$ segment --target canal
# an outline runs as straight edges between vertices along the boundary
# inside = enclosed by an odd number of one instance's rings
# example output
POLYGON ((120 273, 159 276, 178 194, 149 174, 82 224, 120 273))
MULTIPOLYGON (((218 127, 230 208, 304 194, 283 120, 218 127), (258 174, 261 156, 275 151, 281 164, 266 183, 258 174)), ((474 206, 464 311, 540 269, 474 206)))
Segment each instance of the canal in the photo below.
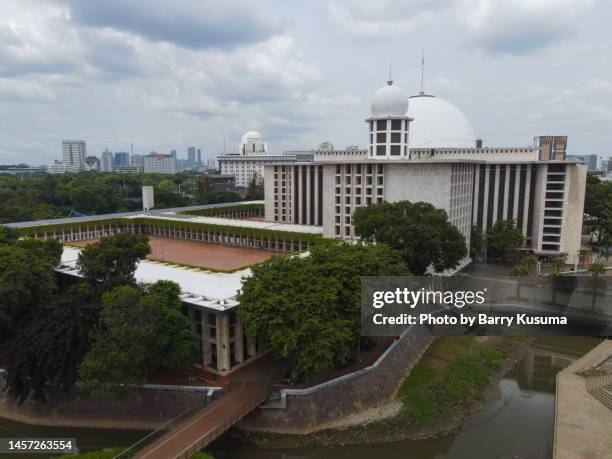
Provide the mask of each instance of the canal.
MULTIPOLYGON (((348 446, 313 447, 290 449, 268 449, 241 442, 229 437, 223 437, 213 444, 211 449, 216 459, 342 459, 346 458, 363 459, 374 457, 397 459, 411 457, 422 459, 436 458, 483 459, 509 457, 534 458, 545 457, 553 442, 555 374, 598 344, 599 339, 584 337, 544 337, 533 343, 522 362, 498 384, 499 398, 464 427, 458 434, 430 440, 404 441, 395 443, 348 446)), ((0 437, 75 437, 82 452, 134 443, 147 432, 99 429, 59 428, 31 426, 0 419, 0 437)))

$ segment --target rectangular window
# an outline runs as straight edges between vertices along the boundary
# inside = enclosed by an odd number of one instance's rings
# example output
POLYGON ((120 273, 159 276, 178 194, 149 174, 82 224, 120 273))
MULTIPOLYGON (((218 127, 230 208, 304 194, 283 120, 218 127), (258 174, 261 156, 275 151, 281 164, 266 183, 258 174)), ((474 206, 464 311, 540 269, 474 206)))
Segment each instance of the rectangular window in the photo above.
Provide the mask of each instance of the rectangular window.
POLYGON ((386 145, 378 145, 376 150, 377 152, 377 156, 386 156, 386 145))
POLYGON ((400 156, 401 154, 401 146, 399 145, 391 145, 390 152, 391 155, 394 156, 400 156))
POLYGON ((393 132, 395 133, 391 133, 391 143, 401 143, 401 133, 397 133, 393 132))
POLYGON ((386 133, 384 132, 378 132, 376 136, 377 143, 382 144, 386 143, 386 133))
POLYGON ((378 120, 377 123, 377 130, 381 131, 382 130, 386 130, 387 122, 386 120, 378 120))
POLYGON ((396 131, 400 131, 402 128, 402 120, 392 120, 392 130, 396 131))

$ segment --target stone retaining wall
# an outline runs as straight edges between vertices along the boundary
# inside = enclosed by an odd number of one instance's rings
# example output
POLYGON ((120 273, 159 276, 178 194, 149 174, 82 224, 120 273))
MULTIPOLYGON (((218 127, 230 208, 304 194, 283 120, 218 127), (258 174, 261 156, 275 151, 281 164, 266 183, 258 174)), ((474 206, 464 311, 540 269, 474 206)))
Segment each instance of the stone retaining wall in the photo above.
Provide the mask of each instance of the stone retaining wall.
MULTIPOLYGON (((71 393, 57 393, 47 403, 39 403, 29 400, 20 405, 6 398, 5 392, 0 390, 0 416, 14 421, 37 425, 106 428, 143 429, 155 429, 194 406, 204 406, 211 401, 211 394, 207 392, 147 389, 139 391, 138 395, 125 400, 112 400, 94 399, 74 389, 71 393)), ((3 376, 0 371, 0 389, 3 387, 3 376)))
POLYGON ((414 336, 409 328, 372 366, 313 387, 305 389, 285 389, 281 391, 281 402, 273 405, 262 406, 242 421, 238 426, 246 430, 271 432, 304 434, 323 429, 340 419, 389 402, 394 399, 403 381, 428 348, 434 338, 427 336, 414 336))

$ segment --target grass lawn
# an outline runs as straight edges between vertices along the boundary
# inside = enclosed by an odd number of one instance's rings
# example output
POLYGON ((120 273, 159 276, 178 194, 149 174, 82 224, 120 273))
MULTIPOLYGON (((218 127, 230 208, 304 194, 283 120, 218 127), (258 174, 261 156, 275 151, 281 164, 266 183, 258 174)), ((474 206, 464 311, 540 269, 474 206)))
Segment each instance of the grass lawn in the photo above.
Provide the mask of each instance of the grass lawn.
POLYGON ((460 410, 469 400, 482 400, 491 377, 499 370, 504 360, 514 347, 508 343, 509 338, 498 339, 498 338, 470 337, 440 337, 434 342, 423 359, 417 364, 400 388, 397 397, 403 404, 407 414, 416 421, 425 421, 460 410))

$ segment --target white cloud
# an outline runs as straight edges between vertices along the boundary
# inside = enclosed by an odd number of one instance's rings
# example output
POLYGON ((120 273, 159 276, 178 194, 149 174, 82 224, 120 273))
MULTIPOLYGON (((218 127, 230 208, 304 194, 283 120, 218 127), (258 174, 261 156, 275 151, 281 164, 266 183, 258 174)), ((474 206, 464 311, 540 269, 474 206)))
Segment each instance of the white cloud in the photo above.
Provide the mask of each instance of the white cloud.
POLYGON ((435 18, 438 12, 454 4, 453 0, 430 1, 424 0, 403 0, 399 1, 389 0, 370 1, 356 0, 338 2, 334 0, 328 4, 328 11, 333 23, 353 38, 364 41, 373 41, 394 39, 405 35, 426 25, 435 18))
POLYGON ((589 13, 595 4, 595 0, 475 0, 465 2, 465 24, 470 37, 470 43, 480 47, 493 54, 525 54, 537 49, 547 46, 557 41, 566 39, 574 34, 579 20, 589 13))

